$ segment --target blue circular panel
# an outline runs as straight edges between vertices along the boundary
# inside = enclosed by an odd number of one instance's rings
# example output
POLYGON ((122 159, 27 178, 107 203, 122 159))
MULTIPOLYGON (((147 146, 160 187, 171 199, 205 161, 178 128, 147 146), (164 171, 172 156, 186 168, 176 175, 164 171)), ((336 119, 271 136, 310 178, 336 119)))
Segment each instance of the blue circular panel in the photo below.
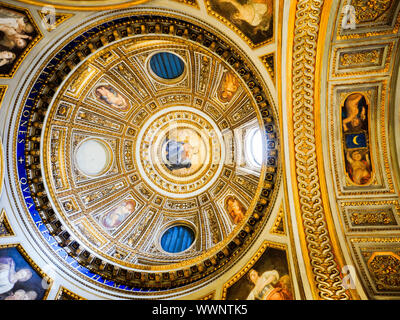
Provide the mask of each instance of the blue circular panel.
POLYGON ((167 52, 161 52, 152 56, 150 60, 150 66, 153 72, 159 77, 163 79, 171 80, 176 78, 183 74, 184 68, 184 63, 181 58, 174 54, 167 52))
POLYGON ((165 231, 161 238, 161 246, 166 252, 175 253, 181 252, 185 250, 190 247, 194 240, 194 233, 192 229, 186 226, 181 225, 177 226, 174 226, 165 231))

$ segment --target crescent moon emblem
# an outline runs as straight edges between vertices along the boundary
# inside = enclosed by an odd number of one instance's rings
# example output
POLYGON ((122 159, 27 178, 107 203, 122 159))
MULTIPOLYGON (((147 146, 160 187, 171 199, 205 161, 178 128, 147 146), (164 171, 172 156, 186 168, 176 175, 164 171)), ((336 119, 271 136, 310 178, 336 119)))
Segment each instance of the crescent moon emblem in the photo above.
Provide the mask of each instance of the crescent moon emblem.
POLYGON ((356 135, 353 139, 353 143, 356 145, 359 145, 358 141, 357 143, 357 138, 360 136, 356 135))

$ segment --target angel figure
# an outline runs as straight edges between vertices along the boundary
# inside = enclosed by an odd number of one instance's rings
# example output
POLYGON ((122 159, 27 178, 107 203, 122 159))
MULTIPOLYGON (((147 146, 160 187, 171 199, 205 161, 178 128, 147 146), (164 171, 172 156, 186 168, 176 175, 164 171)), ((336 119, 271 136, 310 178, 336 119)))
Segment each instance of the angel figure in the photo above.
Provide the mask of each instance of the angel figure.
POLYGON ((355 151, 351 152, 347 151, 346 156, 349 166, 351 177, 353 182, 359 185, 363 185, 369 182, 371 178, 371 170, 369 158, 367 152, 365 155, 365 159, 363 159, 363 156, 360 151, 355 151))

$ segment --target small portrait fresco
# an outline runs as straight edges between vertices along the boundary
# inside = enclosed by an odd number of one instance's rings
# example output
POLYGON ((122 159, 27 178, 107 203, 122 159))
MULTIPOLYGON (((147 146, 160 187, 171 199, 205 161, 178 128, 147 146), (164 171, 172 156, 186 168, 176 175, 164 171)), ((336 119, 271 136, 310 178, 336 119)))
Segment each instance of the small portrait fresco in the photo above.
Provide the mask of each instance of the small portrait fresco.
POLYGON ((289 274, 288 264, 286 254, 286 250, 268 246, 257 261, 250 267, 248 271, 243 274, 234 284, 227 288, 224 288, 227 300, 293 300, 292 283, 289 274))
POLYGON ((120 111, 125 111, 129 109, 129 104, 127 103, 127 99, 120 94, 113 86, 109 85, 100 85, 95 88, 94 94, 99 101, 104 103, 120 111))
POLYGON ((225 200, 225 209, 226 211, 229 215, 233 223, 236 224, 240 223, 243 219, 247 211, 243 204, 235 197, 233 196, 228 196, 225 200))
POLYGON ((369 159, 369 154, 368 150, 361 150, 358 149, 354 150, 346 150, 346 169, 348 173, 350 178, 355 184, 360 185, 364 185, 369 183, 371 179, 372 168, 371 167, 371 163, 369 159))
POLYGON ((206 148, 204 142, 199 134, 194 130, 187 128, 177 128, 168 132, 168 136, 164 141, 162 145, 162 160, 164 164, 169 170, 174 172, 174 174, 190 175, 197 171, 204 163, 206 155, 206 148))
POLYGON ((273 0, 208 0, 211 9, 226 20, 234 25, 238 29, 256 46, 267 42, 273 38, 273 0))
POLYGON ((0 300, 41 300, 46 298, 47 294, 48 286, 46 282, 43 282, 43 278, 39 273, 37 268, 34 269, 28 261, 26 254, 19 246, 11 247, 0 247, 0 300))
POLYGON ((38 29, 34 25, 33 21, 26 10, 20 9, 3 4, 0 4, 0 76, 5 77, 11 77, 16 68, 22 60, 25 53, 34 43, 38 39, 39 33, 38 29))
POLYGON ((222 77, 220 84, 218 88, 217 95, 218 98, 221 102, 226 103, 230 102, 235 94, 238 90, 239 86, 239 82, 238 80, 232 72, 226 71, 225 71, 222 77))
POLYGON ((365 97, 360 93, 353 93, 348 96, 344 102, 344 106, 342 108, 342 123, 344 132, 350 132, 362 130, 368 130, 368 121, 367 117, 368 107, 365 97))
POLYGON ((134 200, 130 199, 122 202, 116 206, 111 210, 101 217, 100 220, 101 225, 107 229, 114 229, 120 226, 125 219, 131 214, 135 211, 136 206, 136 202, 134 200))

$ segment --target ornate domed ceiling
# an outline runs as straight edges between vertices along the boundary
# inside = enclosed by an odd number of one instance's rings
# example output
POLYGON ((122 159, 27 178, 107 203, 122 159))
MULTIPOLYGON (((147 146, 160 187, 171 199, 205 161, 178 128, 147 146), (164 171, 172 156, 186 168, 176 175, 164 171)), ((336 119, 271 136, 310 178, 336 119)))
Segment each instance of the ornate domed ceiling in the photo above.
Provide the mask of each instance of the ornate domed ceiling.
POLYGON ((17 282, 0 282, 0 299, 176 299, 339 299, 395 299, 399 297, 398 273, 400 260, 398 248, 400 224, 398 190, 398 97, 392 94, 398 89, 400 4, 396 1, 259 1, 190 1, 160 0, 143 3, 128 1, 25 1, 0 4, 0 113, 3 142, 1 168, 0 262, 10 274, 24 274, 17 282))

